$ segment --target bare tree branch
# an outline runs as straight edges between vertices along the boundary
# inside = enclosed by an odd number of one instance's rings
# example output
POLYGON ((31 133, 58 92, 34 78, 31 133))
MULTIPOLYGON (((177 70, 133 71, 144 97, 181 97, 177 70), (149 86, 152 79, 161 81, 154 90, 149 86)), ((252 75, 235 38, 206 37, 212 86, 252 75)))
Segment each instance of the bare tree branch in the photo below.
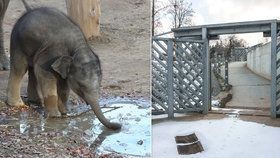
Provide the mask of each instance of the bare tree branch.
POLYGON ((192 7, 192 3, 187 2, 187 0, 173 0, 163 1, 153 0, 152 7, 152 35, 154 35, 156 31, 156 28, 160 27, 162 25, 161 20, 163 18, 165 18, 171 16, 172 26, 174 28, 176 28, 184 26, 188 26, 192 25, 192 20, 194 11, 193 11, 192 7))
POLYGON ((192 23, 192 19, 194 11, 193 11, 192 7, 192 3, 189 3, 185 0, 169 0, 169 6, 170 6, 167 12, 169 14, 172 16, 172 20, 173 26, 174 28, 178 28, 184 26, 190 26, 192 23))

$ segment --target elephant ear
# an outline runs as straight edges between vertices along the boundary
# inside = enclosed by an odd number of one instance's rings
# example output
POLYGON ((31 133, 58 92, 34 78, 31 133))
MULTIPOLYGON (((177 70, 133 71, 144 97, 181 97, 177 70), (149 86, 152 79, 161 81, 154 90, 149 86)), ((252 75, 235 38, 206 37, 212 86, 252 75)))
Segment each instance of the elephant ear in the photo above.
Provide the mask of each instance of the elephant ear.
POLYGON ((52 69, 58 73, 63 79, 66 79, 69 71, 70 70, 70 66, 73 60, 72 57, 68 56, 62 56, 60 57, 51 65, 52 69))

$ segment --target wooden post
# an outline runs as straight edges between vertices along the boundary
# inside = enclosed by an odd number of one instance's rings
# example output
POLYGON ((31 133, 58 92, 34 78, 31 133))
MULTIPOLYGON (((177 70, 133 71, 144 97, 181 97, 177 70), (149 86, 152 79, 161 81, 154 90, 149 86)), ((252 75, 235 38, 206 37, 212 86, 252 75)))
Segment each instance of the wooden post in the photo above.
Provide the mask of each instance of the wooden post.
POLYGON ((209 45, 208 32, 207 28, 203 27, 202 28, 202 40, 204 41, 203 48, 204 69, 203 84, 203 105, 204 107, 202 112, 203 114, 207 114, 209 110, 210 108, 211 110, 211 65, 210 58, 209 45))
POLYGON ((167 84, 168 106, 168 117, 169 119, 173 119, 174 117, 174 103, 173 80, 173 42, 170 38, 168 41, 167 48, 168 49, 167 52, 167 84))
POLYGON ((277 73, 277 22, 275 21, 271 23, 271 114, 272 118, 276 118, 277 116, 276 108, 277 108, 277 73))
POLYGON ((83 32, 86 38, 88 39, 94 36, 100 36, 100 17, 101 13, 100 8, 100 0, 66 0, 67 12, 68 16, 75 22, 79 25, 83 32))

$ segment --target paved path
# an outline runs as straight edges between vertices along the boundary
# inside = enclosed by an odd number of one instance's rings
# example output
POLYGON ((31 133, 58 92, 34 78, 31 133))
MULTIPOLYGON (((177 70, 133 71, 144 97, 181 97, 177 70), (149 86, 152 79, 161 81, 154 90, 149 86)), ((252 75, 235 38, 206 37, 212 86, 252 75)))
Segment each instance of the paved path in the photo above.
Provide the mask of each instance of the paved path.
POLYGON ((261 109, 265 108, 266 109, 270 107, 270 81, 255 74, 246 67, 246 62, 235 62, 229 64, 229 82, 233 87, 232 92, 233 90, 233 96, 232 100, 228 103, 227 102, 226 107, 248 108, 254 108, 261 109))

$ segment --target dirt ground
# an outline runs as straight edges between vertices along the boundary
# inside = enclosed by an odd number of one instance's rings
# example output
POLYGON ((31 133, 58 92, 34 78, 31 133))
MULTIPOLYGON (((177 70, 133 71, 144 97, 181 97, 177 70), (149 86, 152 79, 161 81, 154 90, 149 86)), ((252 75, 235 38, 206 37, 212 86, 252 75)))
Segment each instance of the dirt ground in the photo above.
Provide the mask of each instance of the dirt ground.
MULTIPOLYGON (((91 39, 89 42, 96 54, 98 54, 101 61, 101 65, 103 74, 102 87, 102 98, 110 97, 139 98, 149 100, 150 89, 150 4, 149 0, 122 0, 118 1, 112 0, 101 0, 101 37, 91 39)), ((79 138, 79 135, 69 133, 66 137, 61 131, 43 132, 34 137, 19 134, 17 127, 6 124, 5 121, 7 118, 12 119, 20 119, 13 117, 22 113, 25 109, 17 109, 9 108, 5 105, 6 95, 6 89, 9 75, 9 71, 0 71, 0 153, 0 157, 105 157, 125 157, 127 156, 114 153, 95 155, 84 143, 72 138, 79 138)), ((20 0, 11 0, 4 19, 4 43, 6 52, 9 57, 10 34, 13 26, 17 20, 26 10, 20 0)), ((66 7, 65 0, 26 0, 32 7, 45 6, 54 7, 66 13, 66 7)), ((27 83, 26 77, 22 83, 22 95, 26 95, 26 89, 27 83)))

